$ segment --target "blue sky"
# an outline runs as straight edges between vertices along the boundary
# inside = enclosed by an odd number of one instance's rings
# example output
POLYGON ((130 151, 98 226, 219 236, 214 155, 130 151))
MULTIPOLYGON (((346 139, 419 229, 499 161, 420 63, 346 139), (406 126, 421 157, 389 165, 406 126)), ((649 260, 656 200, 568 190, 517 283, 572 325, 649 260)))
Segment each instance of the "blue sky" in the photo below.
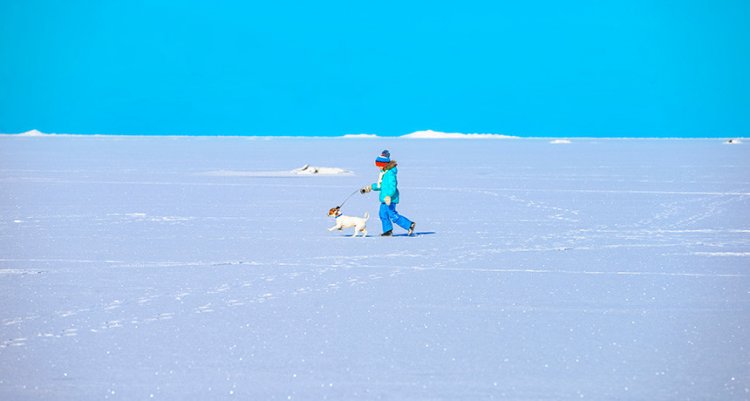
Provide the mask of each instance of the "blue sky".
POLYGON ((527 136, 594 136, 669 137, 748 136, 750 126, 750 1, 543 1, 308 1, 72 1, 7 0, 0 2, 0 132, 20 132, 36 128, 44 132, 126 134, 340 135, 354 133, 398 135, 424 129, 457 132, 488 132, 527 136))

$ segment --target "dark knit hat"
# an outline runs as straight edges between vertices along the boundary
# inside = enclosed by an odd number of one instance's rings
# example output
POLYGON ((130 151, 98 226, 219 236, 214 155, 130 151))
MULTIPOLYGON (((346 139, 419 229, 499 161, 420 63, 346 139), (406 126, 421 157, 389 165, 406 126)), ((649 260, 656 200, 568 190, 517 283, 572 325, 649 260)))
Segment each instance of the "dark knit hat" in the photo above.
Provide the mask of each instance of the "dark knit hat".
POLYGON ((385 151, 382 151, 380 156, 376 158, 375 163, 377 167, 385 167, 389 162, 390 164, 390 152, 387 150, 383 150, 385 151))

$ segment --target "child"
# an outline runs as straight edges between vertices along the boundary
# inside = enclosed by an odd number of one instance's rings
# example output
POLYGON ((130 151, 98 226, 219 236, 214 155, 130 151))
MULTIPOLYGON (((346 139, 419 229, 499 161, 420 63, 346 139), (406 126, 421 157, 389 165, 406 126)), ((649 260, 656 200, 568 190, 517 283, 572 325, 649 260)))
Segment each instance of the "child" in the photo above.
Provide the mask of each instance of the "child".
POLYGON ((382 222, 383 232, 380 236, 393 236, 393 223, 409 231, 406 234, 410 236, 414 233, 415 223, 403 216, 398 214, 396 210, 396 205, 399 201, 399 192, 397 188, 397 164, 395 160, 390 161, 390 154, 388 150, 384 150, 379 157, 374 161, 380 172, 377 182, 363 188, 359 191, 364 194, 370 192, 371 190, 380 191, 380 207, 379 216, 382 222))

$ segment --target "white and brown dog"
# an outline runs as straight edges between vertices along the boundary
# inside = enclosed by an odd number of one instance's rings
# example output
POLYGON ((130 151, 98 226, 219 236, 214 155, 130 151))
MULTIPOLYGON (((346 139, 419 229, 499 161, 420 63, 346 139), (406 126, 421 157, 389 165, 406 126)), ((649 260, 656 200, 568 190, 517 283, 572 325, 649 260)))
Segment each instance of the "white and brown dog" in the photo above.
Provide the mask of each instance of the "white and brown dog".
POLYGON ((367 236, 366 223, 369 218, 369 213, 365 212, 364 217, 355 217, 342 215, 340 211, 340 207, 337 206, 329 210, 328 216, 335 218, 336 225, 330 228, 329 231, 339 230, 354 227, 354 232, 352 237, 356 237, 359 232, 361 232, 363 237, 367 236))

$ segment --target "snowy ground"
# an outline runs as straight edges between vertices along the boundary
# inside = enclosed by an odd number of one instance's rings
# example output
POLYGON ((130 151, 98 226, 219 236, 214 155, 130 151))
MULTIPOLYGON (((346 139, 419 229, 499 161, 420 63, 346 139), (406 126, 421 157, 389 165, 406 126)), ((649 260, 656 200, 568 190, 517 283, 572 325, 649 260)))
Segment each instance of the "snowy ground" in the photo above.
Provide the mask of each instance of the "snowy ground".
POLYGON ((56 137, 0 137, 0 400, 577 400, 750 400, 750 146, 713 140, 589 140, 473 139, 462 140, 56 137), (356 195, 342 208, 346 215, 370 213, 369 238, 353 239, 326 229, 334 224, 325 212, 377 176, 372 161, 386 147, 400 164, 401 213, 417 222, 418 237, 379 238, 376 194, 356 195), (344 174, 293 174, 304 164, 340 169, 344 174))

